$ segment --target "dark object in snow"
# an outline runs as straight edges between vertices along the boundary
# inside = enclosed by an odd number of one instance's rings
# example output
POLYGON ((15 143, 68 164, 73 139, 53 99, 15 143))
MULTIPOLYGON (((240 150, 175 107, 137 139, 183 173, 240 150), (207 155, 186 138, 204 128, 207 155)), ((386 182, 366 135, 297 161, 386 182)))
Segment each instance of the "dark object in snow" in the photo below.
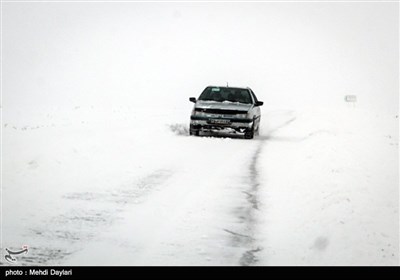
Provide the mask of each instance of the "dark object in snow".
POLYGON ((258 101, 256 96, 253 91, 249 88, 219 87, 209 86, 201 94, 197 101, 195 97, 190 97, 189 100, 195 104, 191 114, 190 128, 189 133, 192 135, 199 136, 201 132, 225 132, 243 135, 247 139, 252 139, 256 133, 258 135, 261 115, 260 107, 264 102, 258 101))

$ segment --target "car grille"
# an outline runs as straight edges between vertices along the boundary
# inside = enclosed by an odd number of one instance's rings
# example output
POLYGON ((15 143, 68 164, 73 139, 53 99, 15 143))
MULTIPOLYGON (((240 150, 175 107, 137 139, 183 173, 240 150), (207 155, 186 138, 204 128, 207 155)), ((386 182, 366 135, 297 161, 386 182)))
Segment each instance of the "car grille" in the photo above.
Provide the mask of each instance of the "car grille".
POLYGON ((231 115, 238 114, 246 114, 247 112, 248 111, 238 110, 221 109, 217 109, 201 108, 195 108, 195 111, 200 112, 208 113, 213 114, 233 114, 231 115))

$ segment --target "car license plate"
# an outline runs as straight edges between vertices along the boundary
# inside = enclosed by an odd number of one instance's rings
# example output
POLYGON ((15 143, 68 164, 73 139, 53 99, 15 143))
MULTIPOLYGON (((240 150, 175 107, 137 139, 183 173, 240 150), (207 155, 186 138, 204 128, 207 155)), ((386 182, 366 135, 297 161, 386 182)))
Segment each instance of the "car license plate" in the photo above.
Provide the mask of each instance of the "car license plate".
POLYGON ((211 119, 210 122, 212 124, 230 124, 230 120, 222 119, 211 119))

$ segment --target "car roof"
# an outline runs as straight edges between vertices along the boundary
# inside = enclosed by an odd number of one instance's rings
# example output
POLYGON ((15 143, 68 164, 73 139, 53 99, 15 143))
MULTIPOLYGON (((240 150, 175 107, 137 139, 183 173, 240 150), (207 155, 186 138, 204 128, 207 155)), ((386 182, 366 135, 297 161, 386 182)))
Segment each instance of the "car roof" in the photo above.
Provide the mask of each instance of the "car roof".
POLYGON ((207 88, 212 87, 219 88, 234 89, 239 89, 248 90, 252 90, 248 87, 238 87, 222 86, 207 86, 207 88))

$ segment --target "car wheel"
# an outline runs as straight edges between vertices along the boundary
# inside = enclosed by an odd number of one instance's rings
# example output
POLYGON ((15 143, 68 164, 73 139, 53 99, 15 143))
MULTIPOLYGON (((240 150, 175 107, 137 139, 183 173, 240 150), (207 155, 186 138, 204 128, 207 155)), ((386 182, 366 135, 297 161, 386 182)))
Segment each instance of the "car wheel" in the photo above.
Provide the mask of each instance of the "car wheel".
POLYGON ((254 137, 254 125, 250 128, 252 129, 247 130, 245 133, 244 138, 247 139, 253 139, 254 137))
POLYGON ((191 127, 190 125, 189 134, 195 136, 199 136, 199 130, 192 129, 192 125, 191 127))

